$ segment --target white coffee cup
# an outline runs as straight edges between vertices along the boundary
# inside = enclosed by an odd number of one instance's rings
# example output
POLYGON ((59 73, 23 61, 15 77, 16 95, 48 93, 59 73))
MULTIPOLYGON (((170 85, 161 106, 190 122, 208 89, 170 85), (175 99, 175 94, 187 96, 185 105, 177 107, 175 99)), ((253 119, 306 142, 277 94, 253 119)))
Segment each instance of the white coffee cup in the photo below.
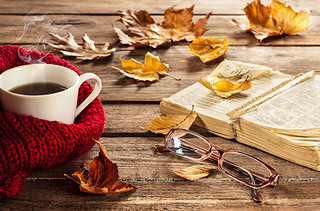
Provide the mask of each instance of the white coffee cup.
POLYGON ((49 64, 32 64, 15 67, 4 72, 0 75, 0 99, 3 110, 6 111, 21 115, 33 116, 39 118, 52 121, 58 121, 62 123, 70 124, 74 123, 75 118, 80 114, 82 110, 88 106, 98 95, 101 91, 102 85, 100 78, 96 75, 92 73, 86 73, 79 76, 77 73, 70 69, 62 66, 49 64), (38 83, 40 82, 47 82, 56 83, 66 87, 66 89, 52 94, 34 95, 17 94, 10 91, 14 88, 26 84, 38 83), (94 89, 90 95, 77 107, 77 102, 79 87, 85 80, 92 80, 95 82, 94 89))

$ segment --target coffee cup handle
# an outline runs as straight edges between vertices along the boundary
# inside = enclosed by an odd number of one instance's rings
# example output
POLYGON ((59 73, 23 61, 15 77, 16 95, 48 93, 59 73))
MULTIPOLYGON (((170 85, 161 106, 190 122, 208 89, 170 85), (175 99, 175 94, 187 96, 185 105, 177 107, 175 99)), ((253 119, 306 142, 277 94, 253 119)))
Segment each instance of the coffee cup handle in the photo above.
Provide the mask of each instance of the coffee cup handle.
POLYGON ((90 95, 76 108, 75 117, 76 118, 91 102, 97 97, 100 92, 102 87, 102 83, 99 77, 96 75, 92 73, 85 73, 80 76, 80 79, 79 88, 83 82, 89 80, 94 80, 95 83, 94 88, 90 95))

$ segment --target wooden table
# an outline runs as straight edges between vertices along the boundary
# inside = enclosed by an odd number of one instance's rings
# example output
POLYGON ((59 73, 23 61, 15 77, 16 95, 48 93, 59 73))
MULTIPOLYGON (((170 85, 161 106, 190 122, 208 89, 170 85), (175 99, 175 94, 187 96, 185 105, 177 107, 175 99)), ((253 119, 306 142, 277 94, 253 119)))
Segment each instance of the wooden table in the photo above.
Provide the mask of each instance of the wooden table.
MULTIPOLYGON (((64 35, 70 31, 79 43, 84 32, 99 45, 107 41, 119 50, 112 56, 105 59, 81 62, 57 53, 56 55, 69 61, 83 73, 90 72, 96 73, 103 80, 103 87, 99 96, 103 103, 106 117, 105 127, 100 141, 106 148, 112 161, 117 163, 121 180, 135 185, 138 189, 132 192, 108 195, 92 195, 79 192, 77 184, 63 176, 80 170, 79 166, 84 161, 90 162, 97 155, 99 150, 97 146, 81 157, 73 161, 52 169, 35 171, 24 180, 26 190, 12 199, 0 199, 0 210, 35 210, 40 209, 79 210, 110 209, 129 210, 230 209, 248 209, 256 208, 270 210, 297 208, 301 210, 313 210, 320 209, 320 173, 316 171, 300 166, 239 143, 234 140, 228 140, 205 133, 196 128, 191 128, 206 135, 217 145, 225 149, 241 150, 260 158, 278 170, 282 179, 276 188, 265 188, 261 190, 264 200, 264 204, 258 204, 252 201, 249 188, 234 181, 217 171, 206 178, 194 182, 186 181, 173 174, 170 169, 178 162, 185 162, 169 155, 154 155, 154 146, 164 142, 164 136, 151 133, 141 128, 160 114, 159 103, 162 99, 196 82, 201 76, 209 74, 223 59, 227 59, 264 65, 289 74, 294 74, 311 70, 317 70, 320 65, 320 9, 318 0, 290 0, 286 1, 296 10, 307 9, 312 10, 308 30, 299 36, 285 36, 268 39, 262 42, 256 40, 253 36, 226 22, 230 19, 235 18, 240 21, 245 21, 246 17, 241 9, 245 7, 246 1, 233 0, 215 1, 210 0, 196 1, 189 0, 165 1, 142 0, 138 1, 123 0, 59 0, 51 1, 35 0, 25 1, 1 0, 0 9, 0 45, 36 46, 39 37, 48 38, 49 31, 64 35), (146 48, 133 49, 125 46, 118 46, 118 39, 110 25, 119 19, 116 10, 138 9, 146 9, 157 22, 162 23, 164 9, 175 5, 179 8, 189 7, 195 3, 194 20, 201 18, 208 12, 213 12, 206 26, 209 30, 203 36, 229 40, 229 51, 222 57, 205 64, 190 53, 187 45, 176 44, 156 49, 146 48), (170 65, 170 74, 182 78, 178 82, 169 77, 162 77, 160 81, 152 83, 137 82, 110 68, 113 66, 121 68, 119 56, 125 59, 133 58, 142 62, 145 54, 149 51, 160 57, 162 61, 170 65), (42 18, 44 19, 35 25, 27 24, 42 18), (28 29, 24 35, 24 27, 28 25, 28 29), (59 26, 58 30, 52 26, 59 26)), ((115 22, 120 29, 127 30, 123 24, 115 22)), ((39 45, 37 50, 48 52, 39 45)))

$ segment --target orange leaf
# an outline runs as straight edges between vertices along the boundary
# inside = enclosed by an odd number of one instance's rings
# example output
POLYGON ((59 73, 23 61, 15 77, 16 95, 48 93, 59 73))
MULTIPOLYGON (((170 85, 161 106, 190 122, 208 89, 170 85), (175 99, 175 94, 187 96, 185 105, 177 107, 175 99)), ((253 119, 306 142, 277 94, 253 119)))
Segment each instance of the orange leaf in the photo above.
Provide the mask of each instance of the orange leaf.
POLYGON ((200 58, 203 63, 205 63, 213 60, 221 56, 226 52, 227 52, 228 47, 228 43, 226 39, 222 41, 219 40, 214 38, 203 38, 199 37, 190 44, 189 45, 189 49, 191 53, 200 58))
POLYGON ((139 81, 152 81, 159 80, 159 78, 158 73, 162 75, 168 75, 167 73, 169 69, 169 65, 160 62, 160 59, 149 52, 145 55, 145 64, 143 64, 133 59, 132 60, 128 60, 126 61, 121 58, 123 70, 119 69, 120 68, 112 67, 112 68, 117 70, 122 73, 126 76, 132 78, 133 78, 139 81))
POLYGON ((117 11, 120 15, 120 19, 119 21, 125 24, 131 33, 128 35, 118 28, 113 25, 114 30, 119 38, 121 43, 130 45, 134 47, 141 46, 150 46, 154 48, 160 45, 166 44, 183 40, 192 41, 203 34, 208 30, 204 28, 204 26, 212 13, 208 13, 204 18, 198 20, 195 24, 192 21, 193 15, 193 11, 194 5, 189 8, 181 9, 174 9, 174 6, 165 10, 164 15, 164 19, 162 25, 158 24, 152 19, 147 11, 143 10, 137 11, 133 10, 121 11, 117 11))
POLYGON ((295 35, 305 30, 309 22, 309 14, 307 11, 303 10, 298 13, 295 12, 290 6, 286 6, 285 2, 280 2, 277 0, 273 0, 269 7, 262 5, 259 0, 256 0, 248 4, 244 9, 243 9, 250 23, 250 27, 233 19, 229 21, 231 23, 239 27, 244 30, 252 32, 257 39, 262 40, 268 37, 272 36, 283 35, 281 34, 295 35))
POLYGON ((91 162, 89 170, 84 166, 84 162, 81 166, 83 172, 76 172, 72 174, 72 177, 80 183, 80 191, 88 193, 99 194, 106 194, 113 193, 124 192, 132 190, 137 188, 130 184, 119 181, 117 181, 119 177, 118 172, 117 165, 110 160, 107 155, 107 151, 100 142, 93 140, 98 144, 100 148, 100 152, 98 156, 91 162))

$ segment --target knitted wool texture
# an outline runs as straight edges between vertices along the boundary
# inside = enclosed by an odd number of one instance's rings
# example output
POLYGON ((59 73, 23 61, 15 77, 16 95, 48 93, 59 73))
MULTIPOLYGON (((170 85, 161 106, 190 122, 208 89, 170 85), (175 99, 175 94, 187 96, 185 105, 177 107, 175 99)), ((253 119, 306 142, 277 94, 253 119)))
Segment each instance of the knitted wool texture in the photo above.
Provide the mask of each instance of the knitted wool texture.
MULTIPOLYGON (((78 157, 92 148, 95 142, 91 138, 99 139, 103 131, 105 119, 103 108, 100 101, 97 97, 77 118, 74 124, 62 124, 56 121, 49 121, 36 118, 29 116, 16 115, 9 112, 4 112, 0 107, 0 198, 6 197, 10 198, 19 193, 25 188, 21 180, 28 176, 33 169, 47 169, 62 164, 78 157)), ((64 66, 73 70, 80 75, 82 74, 74 67, 66 61, 58 58, 51 54, 45 54, 34 51, 30 51, 14 46, 0 46, 0 73, 14 67, 27 64, 26 62, 20 59, 19 54, 32 61, 41 61, 45 63, 64 66)), ((92 87, 88 82, 84 82, 79 89, 78 105, 91 93, 92 87)))

